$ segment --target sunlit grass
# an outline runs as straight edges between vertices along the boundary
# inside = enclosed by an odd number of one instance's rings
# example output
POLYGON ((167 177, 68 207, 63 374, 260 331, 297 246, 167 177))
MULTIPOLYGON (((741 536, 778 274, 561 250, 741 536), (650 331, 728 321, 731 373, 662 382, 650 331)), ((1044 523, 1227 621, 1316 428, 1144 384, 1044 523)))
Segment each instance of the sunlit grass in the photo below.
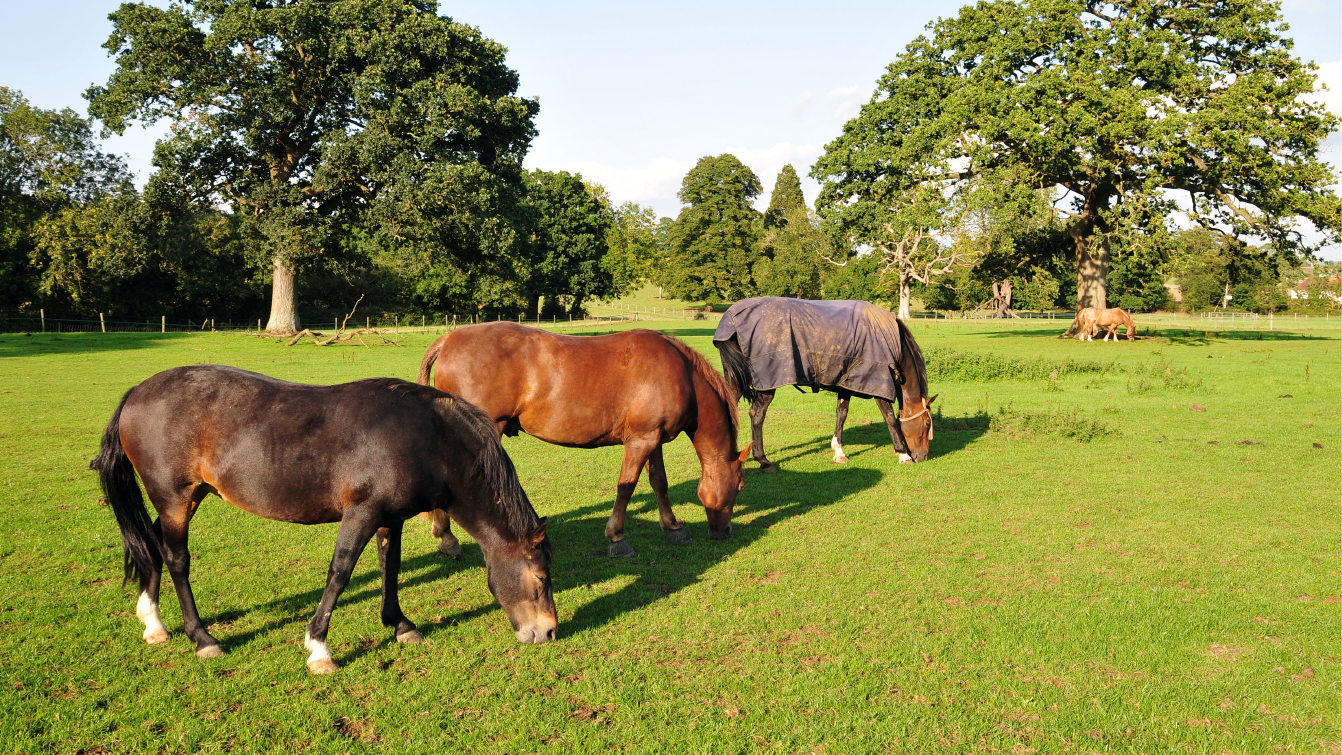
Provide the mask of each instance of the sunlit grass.
MULTIPOLYGON (((239 334, 0 335, 0 522, 0 752, 593 752, 1219 752, 1336 751, 1339 714, 1339 500, 1342 496, 1339 338, 1327 329, 1212 338, 1179 327, 1169 339, 1084 344, 1053 337, 1067 324, 914 322, 914 333, 928 352, 972 355, 980 364, 1100 364, 1107 369, 942 378, 932 460, 898 466, 874 404, 854 400, 845 437, 848 465, 829 461, 835 397, 780 389, 765 430, 780 475, 749 473, 730 540, 711 542, 695 494, 698 464, 684 437, 666 447, 673 503, 696 539, 683 547, 664 544, 647 482, 640 482, 626 531, 638 558, 608 561, 602 531, 614 494, 621 449, 571 450, 521 437, 505 441, 534 503, 551 520, 561 640, 547 646, 520 646, 486 588, 483 560, 472 542, 460 563, 441 560, 423 522, 408 524, 402 600, 430 643, 399 647, 378 621, 376 558, 364 557, 332 621, 330 644, 343 669, 333 677, 309 677, 300 640, 323 584, 336 529, 266 522, 209 498, 192 525, 193 582, 203 615, 229 654, 208 663, 193 657, 170 591, 163 604, 172 642, 151 648, 140 642, 131 591, 120 586, 120 539, 87 465, 113 406, 128 387, 167 367, 205 362, 230 364, 291 380, 331 383, 380 374, 412 379, 432 334, 405 333, 402 347, 291 347, 239 334), (1083 443, 1058 431, 1094 423, 1083 443)), ((710 322, 651 323, 680 334, 712 358, 710 322)))

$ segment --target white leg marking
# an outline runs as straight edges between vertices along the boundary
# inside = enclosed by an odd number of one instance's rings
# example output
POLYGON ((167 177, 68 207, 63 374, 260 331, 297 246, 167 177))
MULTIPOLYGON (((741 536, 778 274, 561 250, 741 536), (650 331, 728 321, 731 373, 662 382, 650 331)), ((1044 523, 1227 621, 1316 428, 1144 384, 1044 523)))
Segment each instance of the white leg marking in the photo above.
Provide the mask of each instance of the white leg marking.
POLYGON ((839 442, 836 436, 832 435, 831 442, 831 447, 834 452, 833 462, 837 464, 843 464, 848 460, 842 446, 839 442))
POLYGON ((913 463, 913 459, 909 454, 899 453, 899 463, 904 464, 909 463, 913 463))
POLYGON ((305 632, 304 647, 310 651, 310 655, 307 661, 307 666, 311 673, 318 674, 332 673, 339 668, 334 662, 326 642, 312 639, 309 634, 305 632))
POLYGON ((169 640, 169 635, 160 618, 157 603, 149 598, 147 592, 142 591, 139 596, 136 611, 137 618, 146 626, 142 637, 148 644, 158 644, 169 640))

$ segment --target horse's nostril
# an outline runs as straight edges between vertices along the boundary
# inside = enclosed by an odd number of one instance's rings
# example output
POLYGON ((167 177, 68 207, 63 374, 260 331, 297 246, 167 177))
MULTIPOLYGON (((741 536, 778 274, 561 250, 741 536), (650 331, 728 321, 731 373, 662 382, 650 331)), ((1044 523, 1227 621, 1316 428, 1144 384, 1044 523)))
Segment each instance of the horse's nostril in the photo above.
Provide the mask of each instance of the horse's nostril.
POLYGON ((547 642, 555 640, 557 637, 557 628, 550 628, 544 633, 543 637, 543 641, 547 642))

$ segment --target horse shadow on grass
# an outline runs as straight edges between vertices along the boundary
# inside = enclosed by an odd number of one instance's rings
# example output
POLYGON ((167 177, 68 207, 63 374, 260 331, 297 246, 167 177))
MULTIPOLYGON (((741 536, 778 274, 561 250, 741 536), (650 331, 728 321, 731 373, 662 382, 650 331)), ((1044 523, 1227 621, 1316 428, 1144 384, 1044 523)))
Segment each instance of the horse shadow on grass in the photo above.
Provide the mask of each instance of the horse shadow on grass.
MULTIPOLYGON (((736 503, 731 535, 723 540, 710 540, 702 517, 685 524, 694 539, 684 545, 668 545, 657 522, 655 497, 645 491, 631 499, 625 534, 639 555, 630 559, 607 559, 603 531, 612 503, 594 504, 550 517, 548 527, 559 554, 553 572, 557 601, 562 602, 564 596, 620 578, 634 578, 615 592, 602 595, 579 606, 572 620, 560 624, 560 637, 570 637, 600 628, 629 612, 639 610, 697 583, 709 569, 764 537, 771 527, 790 518, 804 516, 813 509, 831 505, 879 484, 884 474, 876 469, 840 468, 821 472, 750 476, 736 503)), ((672 503, 697 502, 697 478, 672 486, 669 491, 672 503)))
MULTIPOLYGON (((959 452, 986 433, 990 425, 990 416, 985 412, 981 411, 971 415, 956 416, 934 413, 934 433, 928 463, 934 463, 937 457, 959 452)), ((844 451, 850 460, 873 452, 895 454, 887 426, 882 420, 866 424, 847 426, 844 431, 844 451)), ((816 456, 832 457, 831 434, 823 434, 806 441, 780 447, 771 453, 772 461, 779 465, 801 458, 816 456)))
MULTIPOLYGON (((838 502, 878 484, 884 475, 879 470, 840 466, 823 472, 782 472, 776 475, 751 475, 735 506, 732 535, 723 540, 710 540, 702 514, 686 524, 694 540, 680 545, 667 544, 658 524, 656 500, 642 480, 643 491, 631 499, 625 533, 639 555, 628 559, 608 559, 604 529, 613 501, 608 500, 549 516, 547 529, 558 554, 551 571, 557 602, 562 607, 565 597, 616 579, 634 577, 633 581, 580 607, 572 620, 560 623, 560 640, 607 625, 627 612, 638 610, 694 584, 715 565, 763 537, 774 524, 838 502)), ((320 571, 313 569, 313 588, 241 609, 225 610, 206 619, 227 651, 237 651, 267 633, 305 625, 316 608, 325 587, 320 571), (274 615, 262 624, 234 633, 225 626, 256 612, 274 615)), ((448 560, 434 550, 409 556, 423 545, 433 548, 436 543, 410 521, 404 538, 399 587, 402 595, 416 587, 485 565, 482 551, 475 542, 463 542, 464 552, 460 560, 448 560)), ((338 632, 339 614, 371 602, 375 610, 381 595, 380 572, 365 569, 356 571, 338 601, 334 632, 338 632)), ((492 597, 487 603, 430 620, 410 615, 426 638, 500 609, 492 597)), ((389 631, 381 641, 358 643, 337 658, 341 664, 353 663, 371 651, 394 642, 389 631)), ((692 503, 697 506, 697 477, 669 487, 672 504, 692 503)), ((360 559, 375 558, 376 550, 369 546, 360 559)))

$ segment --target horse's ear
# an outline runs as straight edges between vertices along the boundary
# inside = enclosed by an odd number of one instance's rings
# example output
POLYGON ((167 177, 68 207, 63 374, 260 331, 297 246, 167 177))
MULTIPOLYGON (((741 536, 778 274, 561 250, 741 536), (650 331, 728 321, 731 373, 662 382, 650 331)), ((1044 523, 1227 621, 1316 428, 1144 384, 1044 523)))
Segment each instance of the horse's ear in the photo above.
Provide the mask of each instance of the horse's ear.
POLYGON ((744 464, 749 457, 753 443, 752 440, 738 455, 736 461, 741 464, 744 464))
POLYGON ((935 394, 929 398, 925 400, 925 406, 930 407, 940 394, 935 394))
POLYGON ((539 547, 546 537, 546 531, 547 519, 542 516, 538 525, 532 532, 530 537, 532 548, 539 547))

